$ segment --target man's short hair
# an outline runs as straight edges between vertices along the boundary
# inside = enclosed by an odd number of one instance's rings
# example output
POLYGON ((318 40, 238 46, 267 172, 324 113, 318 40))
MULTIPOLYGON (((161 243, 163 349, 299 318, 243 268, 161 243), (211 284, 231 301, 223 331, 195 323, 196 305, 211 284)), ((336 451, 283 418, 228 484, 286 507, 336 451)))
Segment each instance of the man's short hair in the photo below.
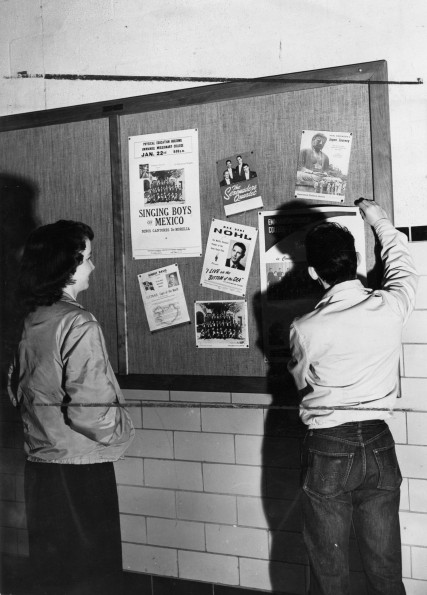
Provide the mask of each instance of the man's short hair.
POLYGON ((322 280, 332 286, 342 282, 355 279, 357 271, 357 254, 355 248, 355 241, 353 236, 349 230, 345 227, 333 222, 325 222, 318 225, 309 231, 305 240, 307 264, 315 269, 316 272, 322 280))
POLYGON ((233 249, 235 245, 236 246, 240 247, 242 250, 242 259, 245 254, 246 250, 246 245, 244 243, 240 242, 235 242, 233 245, 233 249))

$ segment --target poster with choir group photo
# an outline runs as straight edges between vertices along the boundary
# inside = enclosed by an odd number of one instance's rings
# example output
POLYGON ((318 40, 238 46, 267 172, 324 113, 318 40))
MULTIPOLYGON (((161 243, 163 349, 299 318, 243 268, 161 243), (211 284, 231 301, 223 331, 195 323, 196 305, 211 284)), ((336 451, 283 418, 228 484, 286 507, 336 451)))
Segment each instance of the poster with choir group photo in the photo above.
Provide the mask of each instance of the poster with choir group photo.
POLYGON ((200 209, 198 129, 192 129, 143 135, 129 137, 129 179, 132 250, 133 258, 138 259, 196 257, 202 255, 200 209))
POLYGON ((238 300, 224 301, 219 300, 215 301, 195 301, 195 320, 196 346, 199 348, 248 348, 249 346, 247 315, 247 302, 243 300, 238 300))

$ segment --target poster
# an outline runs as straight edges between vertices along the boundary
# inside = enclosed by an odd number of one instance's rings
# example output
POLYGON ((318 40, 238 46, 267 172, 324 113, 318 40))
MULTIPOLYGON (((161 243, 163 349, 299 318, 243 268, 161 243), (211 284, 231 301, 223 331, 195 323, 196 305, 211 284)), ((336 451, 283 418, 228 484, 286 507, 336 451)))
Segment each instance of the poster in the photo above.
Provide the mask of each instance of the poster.
POLYGON ((366 278, 366 258, 364 224, 357 207, 324 206, 291 211, 268 211, 259 213, 261 298, 264 353, 267 361, 281 361, 289 356, 289 329, 294 318, 311 311, 324 294, 321 288, 308 274, 305 253, 305 236, 309 230, 324 221, 332 221, 348 228, 355 238, 356 251, 360 253, 360 263, 357 270, 358 276, 363 282, 366 278))
POLYGON ((135 259, 190 257, 202 256, 201 239, 199 179, 198 130, 192 129, 129 137, 129 177, 132 254, 135 259))
POLYGON ((263 207, 262 198, 260 194, 256 162, 254 151, 234 155, 217 161, 217 173, 225 214, 227 217, 231 215, 254 209, 263 207))
POLYGON ((215 219, 213 219, 208 238, 200 284, 205 287, 240 296, 245 296, 248 278, 257 236, 257 229, 252 227, 215 219))
POLYGON ((143 273, 138 275, 138 279, 142 298, 150 331, 153 332, 181 324, 190 322, 189 316, 177 263, 166 267, 143 273))
POLYGON ((248 329, 247 302, 243 300, 219 301, 195 301, 196 339, 196 346, 200 348, 249 348, 248 329))
POLYGON ((329 202, 344 202, 345 197, 352 140, 352 132, 331 132, 311 130, 302 130, 296 178, 295 193, 295 198, 322 200, 329 202))

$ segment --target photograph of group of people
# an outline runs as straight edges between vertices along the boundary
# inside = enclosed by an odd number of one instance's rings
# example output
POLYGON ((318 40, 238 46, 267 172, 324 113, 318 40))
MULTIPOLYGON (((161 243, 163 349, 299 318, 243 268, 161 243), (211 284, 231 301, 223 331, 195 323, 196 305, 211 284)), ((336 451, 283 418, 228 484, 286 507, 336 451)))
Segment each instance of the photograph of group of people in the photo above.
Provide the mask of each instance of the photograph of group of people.
POLYGON ((195 308, 196 330, 196 342, 198 347, 227 347, 248 346, 247 337, 247 327, 246 302, 239 300, 232 301, 195 302, 195 308))
POLYGON ((171 203, 169 202, 181 203, 185 202, 184 187, 184 169, 162 170, 154 171, 150 172, 149 164, 143 164, 139 166, 139 174, 144 184, 144 204, 171 203))
POLYGON ((254 161, 253 152, 244 153, 218 161, 217 164, 219 182, 221 187, 229 186, 241 182, 247 181, 256 178, 257 174, 254 168, 254 161))

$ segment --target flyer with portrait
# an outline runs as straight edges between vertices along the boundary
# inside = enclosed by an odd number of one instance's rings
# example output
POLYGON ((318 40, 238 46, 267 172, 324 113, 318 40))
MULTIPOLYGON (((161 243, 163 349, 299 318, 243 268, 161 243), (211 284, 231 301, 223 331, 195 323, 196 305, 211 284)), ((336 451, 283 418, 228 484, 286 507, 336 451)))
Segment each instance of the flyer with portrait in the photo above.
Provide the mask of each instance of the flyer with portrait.
POLYGON ((297 210, 263 212, 259 213, 260 246, 260 268, 263 339, 265 359, 272 362, 281 361, 289 356, 289 329, 294 318, 312 310, 322 297, 323 291, 317 282, 312 280, 308 273, 305 251, 305 237, 309 230, 324 221, 337 223, 348 228, 354 237, 356 250, 361 256, 357 271, 357 275, 362 281, 366 279, 366 257, 364 223, 357 207, 333 206, 320 206, 297 210))
POLYGON ((129 137, 129 180, 132 251, 133 258, 138 259, 189 257, 202 256, 201 236, 199 174, 198 129, 185 130, 134 136, 129 137))
POLYGON ((227 217, 231 215, 254 209, 263 207, 262 199, 259 188, 259 182, 254 151, 243 152, 217 161, 217 173, 225 214, 227 217))
POLYGON ((190 322, 190 321, 177 263, 165 267, 140 274, 139 273, 138 278, 142 298, 150 331, 152 332, 164 329, 168 327, 190 322))
POLYGON ((249 348, 247 306, 247 302, 243 300, 219 301, 195 301, 196 341, 196 346, 200 348, 249 348))
POLYGON ((205 287, 240 296, 245 296, 247 283, 258 232, 256 228, 220 220, 213 218, 208 238, 200 284, 205 287))
POLYGON ((329 202, 344 202, 345 198, 352 141, 352 132, 337 132, 310 130, 302 130, 295 187, 295 198, 322 200, 329 202))

